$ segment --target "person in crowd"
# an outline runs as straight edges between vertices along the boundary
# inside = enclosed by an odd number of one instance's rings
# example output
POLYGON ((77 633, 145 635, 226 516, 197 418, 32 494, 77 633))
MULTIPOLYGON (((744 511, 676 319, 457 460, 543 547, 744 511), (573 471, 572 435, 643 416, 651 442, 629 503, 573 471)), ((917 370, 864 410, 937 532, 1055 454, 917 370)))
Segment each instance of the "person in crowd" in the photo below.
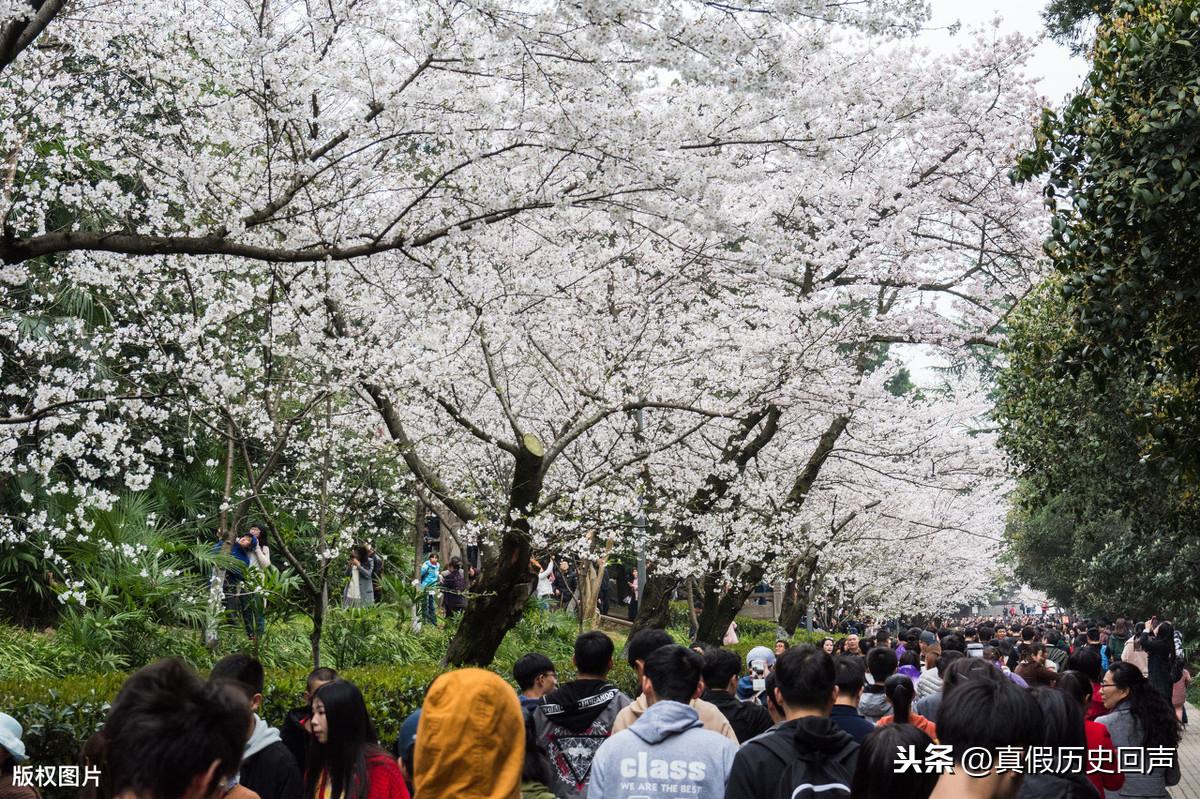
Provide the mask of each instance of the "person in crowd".
POLYGON ((1105 713, 1105 705, 1102 699, 1100 686, 1104 672, 1101 668, 1099 654, 1094 648, 1083 646, 1069 657, 1067 662, 1068 670, 1078 671, 1086 675, 1093 682, 1093 698, 1085 712, 1085 718, 1089 721, 1093 721, 1105 713))
POLYGON ((477 668, 466 668, 442 674, 434 681, 425 697, 417 735, 414 759, 416 796, 428 799, 515 799, 519 794, 525 762, 525 739, 524 718, 515 694, 507 683, 495 673, 477 668))
POLYGON ((1187 691, 1192 678, 1189 670, 1181 665, 1177 665, 1176 669, 1179 675, 1172 687, 1172 696, 1171 701, 1177 715, 1185 729, 1187 724, 1186 707, 1187 691))
POLYGON ((426 623, 432 625, 437 624, 436 605, 436 589, 440 582, 440 572, 441 568, 438 553, 433 552, 421 566, 419 572, 419 586, 423 593, 423 618, 426 623))
POLYGON ((918 728, 932 739, 937 740, 936 727, 935 723, 916 713, 912 708, 915 692, 911 679, 904 675, 895 674, 887 678, 884 684, 884 694, 891 709, 890 713, 879 720, 878 724, 883 725, 894 723, 910 724, 918 728))
POLYGON ((725 799, 758 799, 776 796, 781 789, 789 795, 795 788, 807 784, 818 797, 832 790, 848 790, 857 764, 859 744, 830 719, 836 692, 836 671, 832 657, 808 644, 788 649, 776 662, 774 693, 785 714, 785 721, 772 731, 749 741, 737 752, 726 790, 725 799))
POLYGON ((874 725, 859 713, 858 708, 865 684, 865 672, 861 659, 850 657, 837 657, 835 661, 835 685, 837 689, 835 702, 830 713, 830 718, 835 725, 847 733, 857 742, 861 744, 874 728, 874 725))
POLYGON ((361 545, 356 545, 351 552, 345 573, 348 577, 347 587, 343 595, 343 607, 365 607, 374 605, 374 595, 371 581, 372 577, 368 553, 366 547, 361 545))
POLYGON ((551 558, 544 570, 539 561, 531 559, 531 570, 535 572, 537 577, 535 592, 540 606, 544 609, 548 609, 550 600, 554 595, 553 575, 554 571, 554 563, 551 558))
POLYGON ((956 649, 945 653, 939 663, 939 667, 942 673, 942 686, 940 691, 918 701, 914 706, 915 712, 936 724, 938 712, 948 687, 973 675, 985 676, 990 679, 1003 679, 995 670, 981 659, 972 659, 956 649))
MULTIPOLYGON (((1113 764, 1118 764, 1117 754, 1107 727, 1097 722, 1084 719, 1083 723, 1086 743, 1089 754, 1088 778, 1102 799, 1107 791, 1117 791, 1124 785, 1125 775, 1115 771, 1113 764), (1113 753, 1103 763, 1100 756, 1094 753, 1099 750, 1109 750, 1113 753)), ((1082 712, 1090 705, 1092 698, 1092 681, 1082 672, 1067 670, 1060 675, 1055 687, 1073 699, 1079 706, 1082 712)))
POLYGON ((573 606, 577 584, 577 576, 569 561, 564 558, 559 561, 558 567, 554 574, 554 594, 559 604, 560 609, 570 610, 573 606))
POLYGON ((702 695, 704 700, 714 705, 729 721, 739 742, 742 743, 764 732, 772 726, 771 718, 766 708, 757 702, 741 702, 735 695, 741 664, 741 660, 735 652, 721 648, 714 648, 704 654, 703 678, 706 689, 702 695))
POLYGON ((1086 631, 1086 638, 1085 647, 1095 650, 1100 659, 1102 672, 1107 670, 1109 663, 1107 653, 1101 642, 1101 632, 1099 628, 1094 626, 1089 626, 1086 631))
POLYGON ((555 794, 547 787, 553 778, 548 763, 548 754, 538 739, 533 725, 526 723, 524 727, 525 735, 524 755, 520 786, 520 799, 556 799, 555 794))
POLYGON ((1120 662, 1124 651, 1125 644, 1131 637, 1131 630, 1129 622, 1126 618, 1119 617, 1113 625, 1105 644, 1105 648, 1109 665, 1120 662))
POLYGON ((1020 687, 1025 688, 1029 687, 1027 683, 1024 679, 1008 670, 1004 657, 999 648, 990 645, 985 647, 982 657, 984 660, 990 663, 1009 679, 1020 687))
POLYGON ((904 675, 912 681, 914 685, 914 691, 921 674, 921 666, 920 657, 916 648, 904 652, 898 659, 898 664, 897 673, 904 675))
POLYGON ((1030 687, 1053 687, 1058 679, 1058 673, 1047 667, 1047 659, 1045 645, 1038 642, 1033 644, 1022 643, 1019 648, 1019 663, 1013 673, 1019 675, 1030 687))
POLYGON ((361 693, 352 682, 340 679, 324 685, 316 691, 312 701, 313 714, 309 725, 313 736, 305 782, 305 798, 311 799, 409 799, 409 792, 397 762, 381 747, 361 693))
POLYGON ((827 637, 822 640, 821 646, 822 650, 827 654, 831 656, 835 654, 835 643, 834 639, 830 637, 827 637))
POLYGON ((851 632, 843 639, 843 653, 848 655, 861 656, 864 654, 860 647, 860 640, 857 633, 851 632))
POLYGON ((1180 739, 1180 725, 1168 701, 1133 664, 1123 662, 1113 665, 1105 675, 1102 685, 1102 694, 1105 707, 1109 712, 1095 720, 1108 728, 1114 747, 1160 747, 1176 751, 1171 767, 1159 766, 1142 773, 1125 770, 1125 784, 1118 795, 1122 797, 1167 797, 1166 787, 1177 784, 1181 776, 1177 750, 1180 739))
POLYGON ((920 628, 912 627, 904 631, 904 633, 896 648, 897 657, 902 658, 907 651, 918 651, 918 646, 921 632, 920 628))
POLYGON ((303 793, 303 779, 297 760, 283 742, 278 730, 270 726, 258 713, 262 706, 264 685, 264 670, 261 662, 246 654, 230 654, 214 664, 209 677, 210 681, 225 681, 246 696, 253 714, 253 724, 249 739, 246 743, 239 772, 239 782, 262 799, 300 799, 303 793))
POLYGON ((1036 701, 1030 694, 1003 677, 991 666, 969 657, 954 663, 947 675, 944 699, 939 710, 937 729, 940 743, 951 747, 954 768, 940 775, 936 786, 930 795, 931 799, 1012 799, 1019 791, 1023 775, 1020 770, 999 770, 996 766, 1001 748, 1014 747, 1025 749, 1037 745, 1042 737, 1042 713, 1036 701), (993 765, 990 771, 978 776, 970 775, 963 766, 964 754, 975 748, 989 751, 993 765), (959 672, 976 674, 956 684, 959 672), (982 671, 970 667, 974 664, 982 665, 982 671))
POLYGON ((789 648, 790 645, 788 639, 784 638, 777 638, 774 647, 776 658, 789 648))
POLYGON ((942 685, 943 659, 950 650, 943 652, 939 642, 926 649, 926 667, 917 682, 917 696, 919 701, 940 692, 942 685))
POLYGON ((84 746, 82 766, 100 770, 100 784, 85 786, 79 794, 86 799, 217 799, 221 797, 252 799, 255 795, 235 782, 253 717, 245 697, 225 684, 206 683, 190 665, 177 658, 167 658, 141 668, 125 680, 111 706, 103 726, 84 746))
POLYGON ((393 753, 396 758, 410 795, 414 795, 414 755, 416 739, 422 709, 418 708, 407 716, 405 720, 401 725, 393 753))
POLYGON ((1142 650, 1147 653, 1148 677, 1151 684, 1169 703, 1172 695, 1172 686, 1174 681, 1171 677, 1176 661, 1176 651, 1173 625, 1168 622, 1159 622, 1155 617, 1145 622, 1144 628, 1139 637, 1139 643, 1142 650))
POLYGON ((746 656, 747 673, 739 679, 736 694, 738 699, 744 701, 751 701, 765 705, 765 698, 763 693, 765 688, 765 679, 774 667, 777 657, 773 651, 764 646, 755 646, 749 650, 746 656))
MULTIPOLYGON (((1064 692, 1045 687, 1032 689, 1031 694, 1039 706, 1042 717, 1042 737, 1039 745, 1058 752, 1065 748, 1077 748, 1081 752, 1087 745, 1082 706, 1064 692)), ((1054 769, 1030 769, 1021 784, 1017 799, 1043 799, 1048 796, 1057 799, 1096 799, 1097 794, 1087 776, 1087 764, 1081 760, 1074 765, 1064 760, 1056 764, 1054 769)))
POLYGON ((541 702, 542 697, 558 688, 556 669, 552 661, 542 653, 528 653, 517 660, 513 667, 513 676, 518 685, 520 705, 526 713, 541 702))
POLYGON ((890 711, 884 691, 885 681, 898 669, 898 660, 894 651, 886 647, 875 647, 868 652, 865 662, 866 672, 872 677, 872 682, 865 686, 863 695, 859 705, 859 711, 868 721, 875 723, 890 711))
MULTIPOLYGON (((645 629, 634 634, 627 643, 627 656, 630 667, 636 672, 640 684, 646 658, 655 650, 663 646, 671 645, 675 642, 666 631, 659 629, 645 629)), ((705 728, 721 734, 733 741, 738 742, 737 736, 727 718, 712 704, 700 698, 696 698, 690 702, 705 728)), ((620 710, 611 729, 614 734, 629 727, 647 709, 647 698, 641 694, 635 701, 620 710)))
POLYGON ((699 695, 704 658, 684 647, 672 644, 656 648, 644 660, 641 675, 642 696, 646 701, 646 709, 633 724, 604 741, 595 752, 587 795, 596 799, 650 799, 682 795, 720 797, 738 750, 736 744, 723 736, 704 728, 696 711, 689 703, 699 695))
POLYGON ((1131 635, 1122 649, 1120 661, 1134 663, 1145 676, 1149 675, 1148 655, 1142 648, 1140 644, 1141 639, 1139 635, 1131 635))
MULTIPOLYGON (((251 568, 263 573, 271 567, 270 551, 265 529, 256 523, 248 527, 248 534, 254 539, 255 544, 250 551, 250 564, 251 568)), ((265 633, 265 596, 261 593, 255 593, 248 596, 254 619, 256 637, 265 633)))
POLYGON ((540 749, 546 752, 546 770, 549 781, 545 783, 558 799, 581 799, 585 795, 592 765, 592 759, 598 747, 613 733, 618 714, 630 704, 630 699, 608 681, 607 677, 613 666, 614 643, 601 631, 589 631, 578 636, 574 645, 573 663, 576 670, 576 679, 547 694, 542 702, 530 711, 529 722, 540 749))
POLYGON ((447 619, 465 610, 467 603, 467 580, 461 564, 461 560, 457 557, 452 557, 445 572, 441 577, 441 583, 443 590, 443 598, 444 612, 447 619))
POLYGON ((975 627, 966 627, 963 632, 963 636, 966 643, 966 654, 971 657, 982 657, 983 649, 984 644, 980 640, 979 630, 975 627))
POLYGON ((304 694, 304 703, 302 707, 292 709, 286 714, 283 725, 280 730, 281 740, 292 754, 303 773, 307 771, 307 760, 311 735, 308 725, 312 715, 311 705, 313 696, 318 689, 327 683, 338 679, 337 671, 327 667, 319 667, 308 674, 304 694))
POLYGON ((371 572, 372 593, 376 602, 382 602, 382 586, 381 582, 384 571, 384 562, 383 558, 376 549, 373 542, 368 541, 366 547, 369 567, 371 572))
POLYGON ((1063 640, 1061 635, 1057 630, 1050 628, 1043 634, 1043 642, 1046 647, 1046 651, 1048 660, 1053 662, 1055 671, 1063 671, 1067 669, 1067 661, 1069 654, 1063 647, 1063 640))
MULTIPOLYGON (((257 635, 253 597, 245 588, 245 571, 251 565, 251 554, 257 546, 257 540, 248 533, 235 539, 230 548, 229 554, 240 563, 225 569, 223 582, 224 606, 233 621, 241 620, 248 637, 252 639, 257 635)), ((221 552, 224 546, 224 540, 217 540, 212 550, 214 554, 221 552)))
POLYGON ((26 763, 29 759, 22 739, 23 729, 19 722, 13 717, 4 713, 0 713, 0 799, 40 799, 40 795, 35 787, 26 785, 14 785, 15 766, 26 763))
POLYGON ((938 775, 931 769, 903 768, 898 756, 900 752, 914 751, 921 759, 933 741, 923 732, 913 725, 898 724, 876 727, 862 744, 853 778, 851 799, 927 799, 938 781, 938 775))
POLYGON ((765 735, 776 728, 786 720, 786 714, 779 702, 775 690, 777 683, 774 672, 766 678, 766 696, 767 698, 766 709, 772 721, 772 725, 767 731, 763 733, 765 735))

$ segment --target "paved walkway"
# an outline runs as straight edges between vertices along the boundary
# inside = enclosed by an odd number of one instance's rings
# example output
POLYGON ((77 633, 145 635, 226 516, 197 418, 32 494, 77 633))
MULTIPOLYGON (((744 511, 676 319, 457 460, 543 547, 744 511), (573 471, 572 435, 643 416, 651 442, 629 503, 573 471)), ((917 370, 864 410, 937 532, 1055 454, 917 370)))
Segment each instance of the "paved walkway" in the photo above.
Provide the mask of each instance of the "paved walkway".
POLYGON ((1189 723, 1184 732, 1179 750, 1180 762, 1182 774, 1181 782, 1176 786, 1168 789, 1173 799, 1200 799, 1200 710, 1189 703, 1187 710, 1189 723))

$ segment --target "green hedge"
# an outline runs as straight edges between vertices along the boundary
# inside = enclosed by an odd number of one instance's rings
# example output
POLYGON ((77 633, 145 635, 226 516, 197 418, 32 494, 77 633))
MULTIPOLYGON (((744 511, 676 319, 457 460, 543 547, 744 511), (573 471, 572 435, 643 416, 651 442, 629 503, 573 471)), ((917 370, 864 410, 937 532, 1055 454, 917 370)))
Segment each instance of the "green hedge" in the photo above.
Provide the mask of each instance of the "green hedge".
MULTIPOLYGON (((76 763, 83 743, 104 724, 111 702, 127 675, 119 672, 85 677, 81 676, 58 680, 28 680, 0 682, 0 710, 14 716, 25 728, 24 739, 34 765, 63 765, 76 763)), ((422 703, 427 687, 442 670, 436 665, 414 664, 403 666, 374 666, 344 669, 340 674, 360 687, 383 745, 389 746, 396 738, 403 720, 422 703)), ((289 710, 302 704, 308 669, 271 670, 267 671, 262 714, 272 726, 280 726, 289 710)), ((66 799, 74 794, 74 790, 48 788, 45 792, 46 799, 66 799)))

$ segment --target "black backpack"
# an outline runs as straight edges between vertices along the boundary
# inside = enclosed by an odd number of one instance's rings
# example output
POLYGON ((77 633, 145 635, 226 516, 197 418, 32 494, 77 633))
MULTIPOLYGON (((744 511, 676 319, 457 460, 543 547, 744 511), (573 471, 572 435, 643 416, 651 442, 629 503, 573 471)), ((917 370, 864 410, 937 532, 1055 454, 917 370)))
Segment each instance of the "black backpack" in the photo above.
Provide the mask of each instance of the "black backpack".
POLYGON ((851 795, 851 786, 860 745, 852 739, 831 755, 822 755, 816 752, 804 754, 798 752, 792 737, 788 735, 770 734, 758 739, 757 743, 767 748, 786 765, 772 794, 762 799, 848 799, 851 795))

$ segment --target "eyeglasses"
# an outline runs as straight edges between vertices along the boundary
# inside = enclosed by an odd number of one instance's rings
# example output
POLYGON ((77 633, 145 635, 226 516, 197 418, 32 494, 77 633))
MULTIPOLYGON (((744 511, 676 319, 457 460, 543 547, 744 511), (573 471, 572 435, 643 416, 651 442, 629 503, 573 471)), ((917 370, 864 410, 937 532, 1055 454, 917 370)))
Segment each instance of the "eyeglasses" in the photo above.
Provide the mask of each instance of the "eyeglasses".
POLYGON ((1099 684, 1101 688, 1113 688, 1118 687, 1117 684, 1113 683, 1101 683, 1099 684))

